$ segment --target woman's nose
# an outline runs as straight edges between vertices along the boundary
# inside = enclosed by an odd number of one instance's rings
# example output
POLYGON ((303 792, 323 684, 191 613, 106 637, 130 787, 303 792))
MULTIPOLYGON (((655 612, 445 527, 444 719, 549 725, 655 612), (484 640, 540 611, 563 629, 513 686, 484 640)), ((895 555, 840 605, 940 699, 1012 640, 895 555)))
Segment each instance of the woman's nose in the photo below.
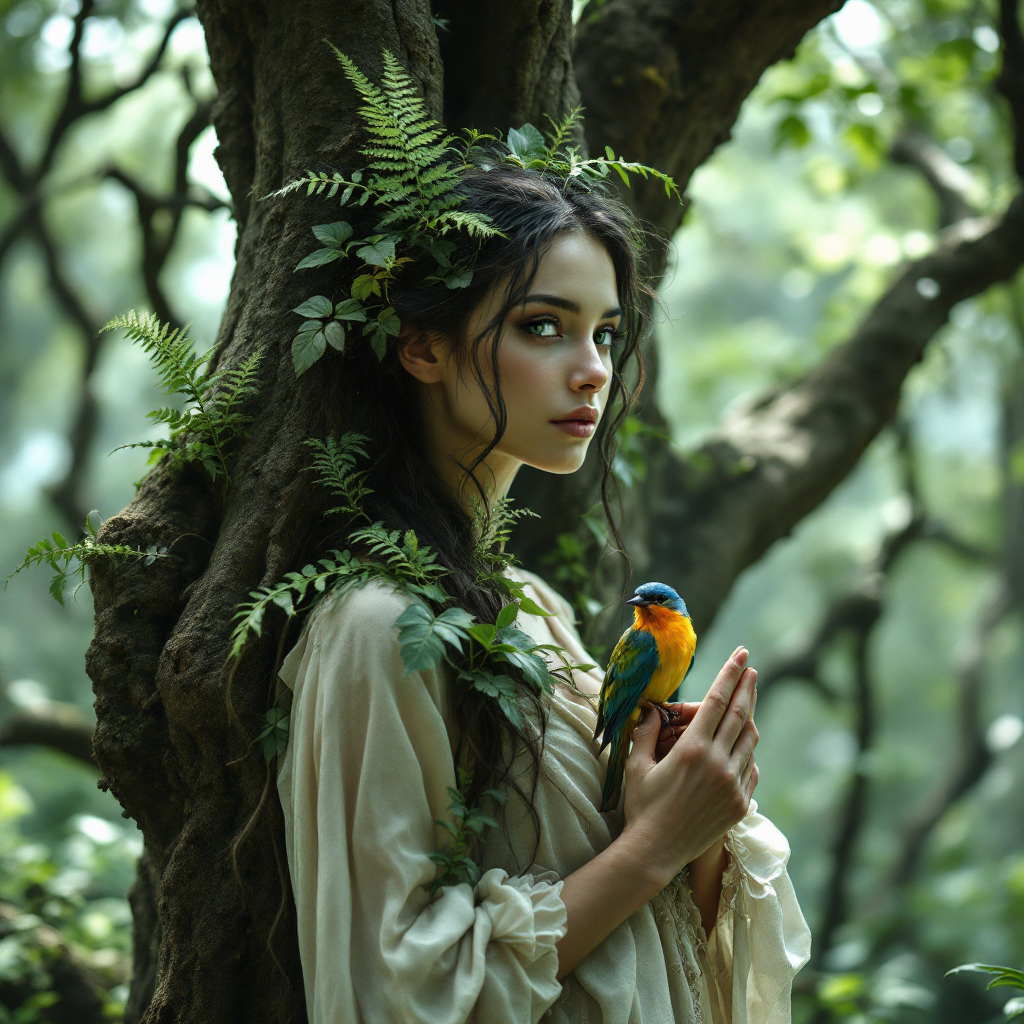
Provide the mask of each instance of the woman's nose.
POLYGON ((588 339, 586 343, 580 346, 581 352, 578 362, 573 368, 570 378, 570 386, 572 390, 580 392, 600 392, 606 385, 611 375, 611 370, 606 364, 593 341, 588 339))

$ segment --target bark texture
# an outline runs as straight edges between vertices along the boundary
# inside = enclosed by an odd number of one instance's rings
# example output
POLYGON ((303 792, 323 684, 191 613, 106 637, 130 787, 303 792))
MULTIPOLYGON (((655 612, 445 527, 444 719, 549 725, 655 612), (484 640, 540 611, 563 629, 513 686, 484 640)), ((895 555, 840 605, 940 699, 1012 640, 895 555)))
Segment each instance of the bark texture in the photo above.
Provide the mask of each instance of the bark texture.
MULTIPOLYGON (((146 567, 95 568, 96 633, 87 660, 97 699, 96 759, 107 785, 142 829, 147 849, 132 896, 138 949, 128 1019, 201 1024, 302 1021, 306 1013, 284 857, 281 813, 261 756, 248 746, 267 707, 277 650, 268 643, 250 645, 229 693, 224 666, 232 613, 249 591, 289 570, 322 509, 308 485, 305 437, 323 435, 324 407, 338 392, 330 353, 296 384, 288 350, 297 321, 289 310, 327 281, 291 270, 311 246, 310 225, 329 218, 314 201, 258 201, 307 168, 361 165, 355 98, 321 38, 336 42, 373 76, 385 46, 405 63, 436 115, 445 112, 451 126, 501 127, 563 115, 581 96, 589 108, 588 140, 593 148, 609 143, 633 159, 656 163, 684 182, 728 133, 743 99, 769 64, 785 55, 838 0, 675 0, 611 0, 581 29, 573 74, 570 0, 444 1, 438 10, 450 23, 439 39, 427 0, 300 0, 285 4, 232 0, 199 0, 219 95, 211 114, 238 225, 237 265, 218 343, 220 364, 236 365, 257 347, 264 350, 253 432, 237 454, 230 491, 214 488, 196 472, 153 471, 129 507, 104 526, 103 541, 172 547, 174 557, 146 567), (266 801, 265 812, 230 853, 254 808, 266 801)), ((694 461, 652 446, 646 482, 629 507, 629 527, 643 567, 656 563, 663 577, 677 579, 705 628, 739 572, 826 496, 893 412, 902 380, 954 302, 1009 274, 1021 263, 1022 209, 1017 202, 1002 221, 972 239, 952 238, 944 251, 908 271, 852 340, 816 372, 724 426, 694 461), (939 284, 938 298, 925 300, 914 282, 926 275, 939 284)), ((578 528, 583 477, 534 487, 545 533, 522 537, 527 555, 537 557, 556 532, 578 528)), ((631 200, 658 233, 670 234, 682 216, 651 191, 638 190, 631 200)))

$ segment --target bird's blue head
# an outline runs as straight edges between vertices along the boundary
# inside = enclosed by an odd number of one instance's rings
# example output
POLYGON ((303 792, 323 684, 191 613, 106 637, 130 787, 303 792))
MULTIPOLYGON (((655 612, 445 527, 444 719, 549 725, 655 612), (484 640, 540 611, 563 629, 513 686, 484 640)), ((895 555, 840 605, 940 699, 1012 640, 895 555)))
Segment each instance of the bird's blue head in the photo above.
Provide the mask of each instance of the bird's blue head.
POLYGON ((639 607, 658 606, 668 608, 684 616, 689 616, 685 603, 674 589, 662 583, 652 582, 643 584, 636 589, 634 597, 628 600, 625 604, 639 607))

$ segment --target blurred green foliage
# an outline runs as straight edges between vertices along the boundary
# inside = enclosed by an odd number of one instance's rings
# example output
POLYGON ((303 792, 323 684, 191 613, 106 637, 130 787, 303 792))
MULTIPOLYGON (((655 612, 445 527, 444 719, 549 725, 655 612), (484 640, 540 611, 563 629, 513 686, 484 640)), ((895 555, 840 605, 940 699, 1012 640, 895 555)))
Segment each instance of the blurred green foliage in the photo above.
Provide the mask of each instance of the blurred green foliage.
MULTIPOLYGON (((682 450, 756 395, 794 380, 847 338, 902 261, 926 254, 936 244, 940 204, 918 170, 889 157, 899 133, 918 125, 961 172, 967 197, 981 215, 1000 212, 1015 189, 1007 114, 991 88, 1000 60, 992 3, 956 0, 849 0, 844 9, 808 37, 793 60, 773 67, 746 104, 732 137, 692 181, 693 210, 675 242, 659 327, 659 403, 682 450)), ((869 663, 877 691, 878 738, 866 761, 871 796, 849 879, 850 913, 826 959, 798 979, 797 1018, 816 1021, 981 1022, 1000 1020, 1003 999, 985 993, 983 979, 943 973, 966 961, 1024 962, 1023 648, 1020 615, 1004 620, 987 641, 981 714, 993 762, 976 786, 941 817, 911 883, 895 895, 880 893, 905 825, 947 771, 957 741, 958 675, 996 584, 998 566, 922 541, 900 555, 882 591, 884 614, 869 643, 869 663)), ((140 838, 86 766, 43 748, 0 748, 0 893, 25 919, 0 935, 0 982, 46 970, 26 936, 40 922, 53 924, 103 978, 111 1013, 125 997, 130 929, 127 900, 140 838)), ((161 69, 144 87, 75 126, 60 148, 48 184, 46 216, 68 278, 99 323, 147 299, 139 270, 140 234, 132 196, 104 170, 116 163, 159 192, 171 186, 174 139, 194 108, 181 69, 196 95, 213 94, 198 23, 189 17, 176 28, 161 69)), ((960 306, 908 382, 902 407, 924 507, 963 542, 998 552, 1003 521, 999 404, 1021 358, 1021 295, 1008 285, 960 306)), ((883 538, 911 514, 897 443, 887 433, 824 505, 742 577, 712 630, 702 637, 685 696, 699 698, 724 658, 742 641, 765 669, 806 648, 831 603, 869 578, 883 538)), ((0 268, 0 567, 5 575, 43 531, 68 530, 44 494, 66 467, 83 349, 81 334, 55 301, 40 248, 30 237, 15 242, 0 268)), ((811 925, 820 921, 838 816, 858 757, 849 695, 852 684, 851 646, 839 638, 822 661, 823 691, 782 679, 761 699, 758 800, 793 843, 792 874, 811 925)), ((58 700, 92 714, 82 658, 92 630, 88 591, 62 609, 49 599, 42 573, 22 580, 0 603, 0 717, 58 700)), ((70 0, 0 0, 0 127, 27 161, 38 155, 60 99, 75 4, 70 0)), ((106 453, 139 437, 158 382, 143 354, 118 338, 108 339, 91 384, 101 408, 84 499, 107 515, 128 504, 146 457, 136 452, 106 453)), ((176 313, 203 346, 212 342, 230 278, 234 230, 225 211, 189 210, 160 281, 176 313)), ((152 52, 173 7, 162 0, 118 0, 101 4, 83 39, 87 95, 130 80, 152 52)), ((191 178, 223 197, 209 128, 190 147, 191 178)), ((551 566, 552 582, 569 583, 588 571, 583 552, 567 536, 551 566)), ((644 472, 638 420, 615 471, 626 481, 644 472)), ((0 226, 16 214, 17 196, 0 183, 0 226)), ((25 1004, 17 1011, 27 1021, 45 1010, 25 1004)), ((1018 480, 1023 447, 1008 453, 1018 480)))

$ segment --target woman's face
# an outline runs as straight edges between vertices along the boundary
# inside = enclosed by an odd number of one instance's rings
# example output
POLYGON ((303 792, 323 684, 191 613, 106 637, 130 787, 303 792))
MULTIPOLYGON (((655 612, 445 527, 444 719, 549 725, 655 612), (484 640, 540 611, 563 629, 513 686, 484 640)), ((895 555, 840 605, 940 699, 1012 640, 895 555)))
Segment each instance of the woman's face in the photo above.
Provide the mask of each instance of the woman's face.
MULTIPOLYGON (((606 248, 591 235, 575 231, 558 234, 544 254, 524 304, 512 310, 501 329, 497 358, 501 394, 507 414, 507 428, 487 463, 498 477, 512 475, 521 463, 552 473, 571 473, 580 467, 607 400, 612 370, 612 351, 621 317, 614 266, 606 248)), ((432 455, 466 463, 494 437, 495 428, 484 390, 468 365, 460 368, 447 341, 423 339, 403 347, 401 361, 426 386, 425 425, 432 455)), ((467 328, 472 339, 492 320, 502 306, 502 288, 496 288, 475 311, 467 328)))

